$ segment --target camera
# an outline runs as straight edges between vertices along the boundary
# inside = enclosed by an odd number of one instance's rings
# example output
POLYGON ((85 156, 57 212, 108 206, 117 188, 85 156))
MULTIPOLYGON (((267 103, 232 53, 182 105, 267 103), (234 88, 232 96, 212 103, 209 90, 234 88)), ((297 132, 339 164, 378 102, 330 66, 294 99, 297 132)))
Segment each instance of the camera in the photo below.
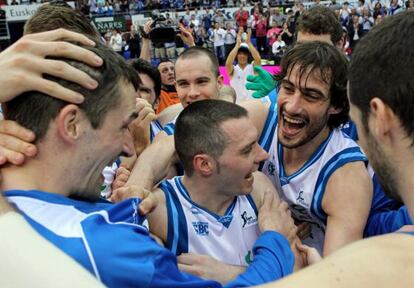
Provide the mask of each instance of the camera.
POLYGON ((170 25, 166 22, 166 18, 162 15, 161 15, 154 11, 151 17, 153 22, 151 26, 152 28, 148 35, 144 32, 142 27, 139 27, 141 34, 150 39, 154 44, 158 44, 170 42, 175 42, 176 36, 181 31, 175 26, 170 25))

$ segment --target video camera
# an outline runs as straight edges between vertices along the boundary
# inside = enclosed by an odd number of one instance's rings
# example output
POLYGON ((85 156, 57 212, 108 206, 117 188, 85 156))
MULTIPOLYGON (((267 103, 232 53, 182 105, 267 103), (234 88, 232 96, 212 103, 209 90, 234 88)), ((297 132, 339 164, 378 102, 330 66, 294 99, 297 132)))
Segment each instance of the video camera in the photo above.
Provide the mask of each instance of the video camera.
POLYGON ((141 34, 150 39, 153 43, 157 44, 171 42, 175 42, 176 36, 180 31, 177 26, 169 25, 166 21, 167 19, 163 15, 156 13, 158 12, 153 12, 151 17, 153 21, 151 26, 151 30, 148 34, 144 32, 143 27, 139 27, 141 34))

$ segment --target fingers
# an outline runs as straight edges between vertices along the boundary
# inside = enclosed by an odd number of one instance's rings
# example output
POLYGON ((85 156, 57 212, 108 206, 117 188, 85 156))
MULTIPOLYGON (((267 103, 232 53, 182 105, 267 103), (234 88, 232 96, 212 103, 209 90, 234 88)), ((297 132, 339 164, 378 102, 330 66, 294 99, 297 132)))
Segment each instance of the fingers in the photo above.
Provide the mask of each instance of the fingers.
POLYGON ((81 44, 89 46, 95 46, 95 42, 83 35, 78 33, 63 29, 58 29, 50 31, 44 32, 39 33, 31 34, 24 36, 27 39, 31 39, 39 41, 50 41, 63 40, 81 43, 81 44))
MULTIPOLYGON (((253 98, 259 99, 264 97, 267 96, 260 91, 255 91, 252 95, 253 98)), ((250 89, 246 88, 249 90, 253 90, 254 89, 250 89)))
POLYGON ((58 99, 78 104, 84 102, 84 97, 83 95, 60 85, 56 82, 36 77, 26 77, 26 86, 33 88, 30 90, 35 90, 43 93, 58 99))
POLYGON ((98 82, 91 77, 86 73, 65 62, 56 60, 47 59, 43 59, 37 62, 42 65, 42 73, 51 75, 79 84, 84 87, 88 89, 94 89, 98 86, 98 82))
POLYGON ((23 141, 27 142, 31 142, 35 140, 35 134, 31 131, 23 127, 16 122, 14 121, 6 120, 2 120, 4 121, 0 121, 0 134, 5 134, 13 136, 23 141))
POLYGON ((144 194, 141 202, 139 206, 139 211, 141 215, 145 215, 153 211, 157 206, 159 202, 158 201, 157 197, 152 193, 149 190, 143 189, 144 190, 144 194))
MULTIPOLYGON (((248 75, 246 79, 247 79, 247 81, 254 83, 259 83, 261 82, 259 76, 252 75, 248 75)), ((248 84, 249 84, 251 83, 247 83, 246 86, 246 88, 248 84)))

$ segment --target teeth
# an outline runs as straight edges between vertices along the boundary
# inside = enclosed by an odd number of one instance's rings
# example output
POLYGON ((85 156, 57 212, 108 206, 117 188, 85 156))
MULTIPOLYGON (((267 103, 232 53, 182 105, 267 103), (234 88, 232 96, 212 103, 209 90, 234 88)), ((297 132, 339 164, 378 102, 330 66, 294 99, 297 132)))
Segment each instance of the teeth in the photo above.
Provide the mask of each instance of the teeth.
POLYGON ((288 116, 283 115, 283 118, 286 122, 294 124, 303 124, 304 122, 303 120, 299 120, 286 117, 288 116))

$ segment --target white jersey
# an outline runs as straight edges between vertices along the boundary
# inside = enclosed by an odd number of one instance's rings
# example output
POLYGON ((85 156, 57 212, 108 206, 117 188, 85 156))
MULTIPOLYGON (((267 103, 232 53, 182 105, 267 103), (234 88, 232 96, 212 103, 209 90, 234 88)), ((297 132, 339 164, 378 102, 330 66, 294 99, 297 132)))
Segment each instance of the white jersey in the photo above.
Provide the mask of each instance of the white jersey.
POLYGON ((162 182, 160 188, 165 192, 168 215, 168 233, 166 247, 177 255, 184 253, 194 253, 208 255, 227 264, 247 266, 252 260, 252 248, 260 233, 257 220, 257 209, 255 203, 250 195, 236 197, 233 202, 227 210, 224 216, 221 216, 209 211, 192 201, 181 181, 182 177, 174 177, 173 179, 162 182))
POLYGON ((280 193, 280 197, 289 204, 293 217, 300 222, 308 222, 312 224, 312 229, 309 237, 303 240, 304 243, 317 249, 321 253, 323 248, 327 216, 322 207, 322 201, 327 183, 331 175, 339 168, 348 163, 358 161, 367 161, 367 159, 357 144, 339 129, 333 129, 327 138, 300 169, 289 176, 285 174, 283 162, 283 148, 276 137, 277 133, 277 115, 276 110, 271 110, 260 140, 260 144, 268 151, 269 157, 261 168, 261 171, 267 175, 280 193))
POLYGON ((244 69, 241 69, 239 65, 235 65, 233 71, 232 77, 230 81, 230 85, 235 89, 237 97, 236 98, 236 103, 239 103, 243 101, 253 99, 252 96, 253 92, 246 89, 245 87, 247 80, 246 80, 248 75, 254 75, 253 65, 252 64, 248 64, 244 69))

